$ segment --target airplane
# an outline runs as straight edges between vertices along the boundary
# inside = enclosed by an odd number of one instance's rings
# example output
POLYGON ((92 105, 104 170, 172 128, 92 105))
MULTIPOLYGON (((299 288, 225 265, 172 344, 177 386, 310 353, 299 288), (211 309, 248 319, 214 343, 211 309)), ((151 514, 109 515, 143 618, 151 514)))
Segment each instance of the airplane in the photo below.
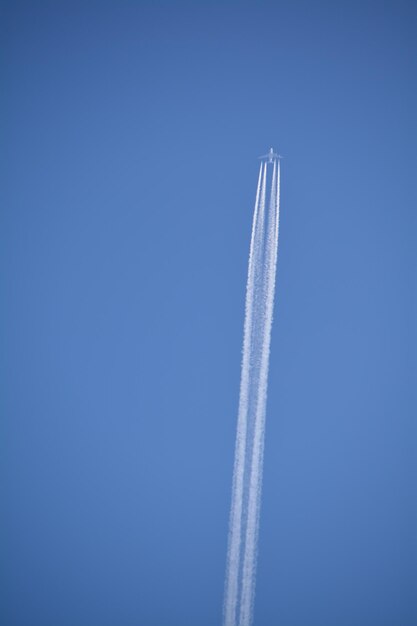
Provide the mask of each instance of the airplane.
POLYGON ((268 163, 274 163, 272 162, 276 159, 282 159, 283 157, 273 151, 273 148, 270 148, 269 152, 266 154, 259 157, 257 158, 262 159, 268 159, 268 163))

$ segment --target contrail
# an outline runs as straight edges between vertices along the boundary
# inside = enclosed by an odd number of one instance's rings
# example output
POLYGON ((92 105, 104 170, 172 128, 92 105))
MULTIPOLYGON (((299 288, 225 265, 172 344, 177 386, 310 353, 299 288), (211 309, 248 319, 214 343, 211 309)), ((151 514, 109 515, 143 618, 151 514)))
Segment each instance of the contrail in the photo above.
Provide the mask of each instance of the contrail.
POLYGON ((256 397, 256 408, 254 429, 250 463, 249 489, 245 544, 243 566, 239 626, 249 626, 252 620, 255 586, 257 547, 262 479, 263 455, 268 372, 274 296, 278 234, 277 170, 276 161, 273 168, 268 225, 265 254, 263 281, 263 300, 260 304, 260 326, 259 330, 262 343, 260 347, 260 366, 256 388, 254 390, 256 397))
POLYGON ((247 429, 247 418, 249 398, 251 344, 255 287, 255 278, 259 274, 260 254, 263 233, 266 178, 266 165, 262 164, 260 168, 257 193, 254 212, 249 260, 245 313, 241 382, 236 445, 229 538, 228 571, 226 577, 225 610, 225 624, 234 624, 237 600, 239 571, 240 570, 243 498, 247 429))
POLYGON ((264 225, 264 213, 266 182, 266 164, 261 164, 259 174, 252 229, 246 295, 244 333, 241 378, 234 470, 230 521, 224 609, 224 625, 233 626, 235 622, 241 554, 242 517, 247 430, 247 419, 249 399, 250 377, 251 345, 255 288, 255 279, 259 273, 259 269, 261 261, 260 255, 264 225))
POLYGON ((270 344, 272 321, 278 240, 280 161, 274 160, 269 199, 269 211, 266 221, 265 210, 267 174, 267 163, 261 164, 258 181, 251 237, 246 295, 242 366, 236 442, 225 588, 223 626, 251 626, 255 585, 257 546, 262 475, 265 417, 270 344))

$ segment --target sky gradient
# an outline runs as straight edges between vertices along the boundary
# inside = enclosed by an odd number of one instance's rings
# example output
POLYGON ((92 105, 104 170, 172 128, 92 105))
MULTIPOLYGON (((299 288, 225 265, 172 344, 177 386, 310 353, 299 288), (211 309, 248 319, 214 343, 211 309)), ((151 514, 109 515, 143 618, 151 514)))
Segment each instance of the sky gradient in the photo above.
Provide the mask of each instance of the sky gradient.
POLYGON ((0 205, 1 337, 0 376, 1 506, 0 623, 9 626, 220 626, 237 410, 249 238, 259 163, 256 158, 272 146, 282 154, 279 257, 271 354, 255 626, 414 626, 417 621, 417 340, 416 335, 417 137, 417 7, 415 2, 295 2, 2 2, 0 6, 1 82, 0 205))

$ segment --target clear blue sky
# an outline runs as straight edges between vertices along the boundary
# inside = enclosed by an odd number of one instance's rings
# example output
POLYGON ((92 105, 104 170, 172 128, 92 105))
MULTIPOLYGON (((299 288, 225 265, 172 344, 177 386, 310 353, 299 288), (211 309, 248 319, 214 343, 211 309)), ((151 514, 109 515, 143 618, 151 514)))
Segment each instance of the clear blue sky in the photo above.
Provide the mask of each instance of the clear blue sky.
POLYGON ((0 368, 1 512, 0 621, 3 626, 209 626, 220 625, 238 393, 248 247, 259 156, 272 146, 283 154, 280 241, 269 393, 255 626, 412 626, 417 623, 417 393, 416 389, 417 99, 417 7, 415 2, 295 2, 2 2, 0 10, 1 49, 0 190, 1 345, 0 368))

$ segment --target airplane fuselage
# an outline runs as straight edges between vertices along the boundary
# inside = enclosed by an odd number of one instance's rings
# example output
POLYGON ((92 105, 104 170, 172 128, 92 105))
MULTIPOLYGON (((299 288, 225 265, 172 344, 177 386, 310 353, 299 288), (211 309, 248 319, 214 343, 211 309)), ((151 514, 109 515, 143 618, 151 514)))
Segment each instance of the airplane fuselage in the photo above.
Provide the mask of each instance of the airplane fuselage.
POLYGON ((266 159, 268 164, 272 163, 282 158, 282 156, 277 153, 274 152, 273 148, 270 148, 269 152, 266 154, 259 157, 261 159, 266 159))

